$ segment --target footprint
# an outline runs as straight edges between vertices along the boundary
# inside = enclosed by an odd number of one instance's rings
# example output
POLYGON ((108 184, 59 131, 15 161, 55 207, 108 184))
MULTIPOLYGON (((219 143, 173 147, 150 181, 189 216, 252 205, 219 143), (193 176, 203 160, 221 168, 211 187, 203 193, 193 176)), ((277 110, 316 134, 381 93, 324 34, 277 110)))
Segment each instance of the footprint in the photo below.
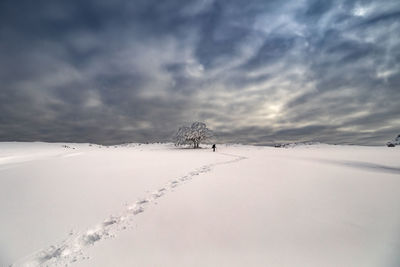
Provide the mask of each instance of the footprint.
POLYGON ((171 188, 174 188, 179 185, 179 182, 175 180, 171 182, 170 183, 171 188))
POLYGON ((155 191, 157 192, 153 192, 152 195, 153 199, 156 199, 164 195, 164 191, 155 191))
POLYGON ((103 226, 107 227, 108 226, 112 225, 120 221, 120 218, 119 217, 115 217, 111 216, 111 217, 103 221, 103 226))
POLYGON ((97 230, 93 231, 89 230, 88 232, 81 237, 81 239, 84 245, 93 245, 93 244, 101 239, 103 235, 103 233, 101 233, 101 230, 97 230))
POLYGON ((146 204, 150 201, 147 199, 141 199, 137 201, 136 200, 136 204, 141 205, 146 204))
POLYGON ((132 214, 135 215, 136 215, 140 213, 144 212, 144 208, 141 206, 134 205, 133 207, 129 207, 128 210, 131 211, 132 214))

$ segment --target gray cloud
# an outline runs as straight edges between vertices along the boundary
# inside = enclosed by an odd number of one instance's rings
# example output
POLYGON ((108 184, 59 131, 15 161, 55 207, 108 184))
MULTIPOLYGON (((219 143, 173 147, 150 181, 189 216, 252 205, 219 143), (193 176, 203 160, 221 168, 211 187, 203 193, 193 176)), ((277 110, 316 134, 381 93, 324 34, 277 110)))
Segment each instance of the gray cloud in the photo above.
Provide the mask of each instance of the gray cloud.
POLYGON ((267 144, 276 142, 315 141, 334 143, 381 144, 400 133, 399 107, 400 97, 400 39, 396 33, 400 31, 400 4, 396 1, 279 1, 244 0, 142 1, 47 1, 1 1, 0 9, 0 140, 28 140, 115 143, 134 141, 168 141, 178 127, 196 120, 205 121, 217 134, 219 141, 267 144))

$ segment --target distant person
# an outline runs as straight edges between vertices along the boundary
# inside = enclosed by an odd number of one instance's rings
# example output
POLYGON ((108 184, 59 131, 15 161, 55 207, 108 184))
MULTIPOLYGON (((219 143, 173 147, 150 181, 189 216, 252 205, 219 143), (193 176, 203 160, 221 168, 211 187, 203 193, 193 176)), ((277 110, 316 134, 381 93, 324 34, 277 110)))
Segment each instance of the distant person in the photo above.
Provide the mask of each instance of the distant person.
POLYGON ((214 143, 212 146, 212 147, 214 153, 216 149, 216 145, 214 143))

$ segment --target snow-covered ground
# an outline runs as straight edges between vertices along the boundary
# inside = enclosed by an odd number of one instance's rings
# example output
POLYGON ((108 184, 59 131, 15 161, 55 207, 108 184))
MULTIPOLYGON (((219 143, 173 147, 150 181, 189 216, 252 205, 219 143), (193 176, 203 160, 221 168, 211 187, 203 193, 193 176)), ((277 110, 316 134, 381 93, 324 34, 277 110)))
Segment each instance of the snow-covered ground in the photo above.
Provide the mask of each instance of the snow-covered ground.
POLYGON ((219 145, 215 154, 209 149, 179 149, 170 144, 130 145, 108 147, 88 144, 34 143, 0 143, 0 266, 92 266, 378 266, 400 266, 400 148, 317 145, 278 148, 232 145, 219 145))

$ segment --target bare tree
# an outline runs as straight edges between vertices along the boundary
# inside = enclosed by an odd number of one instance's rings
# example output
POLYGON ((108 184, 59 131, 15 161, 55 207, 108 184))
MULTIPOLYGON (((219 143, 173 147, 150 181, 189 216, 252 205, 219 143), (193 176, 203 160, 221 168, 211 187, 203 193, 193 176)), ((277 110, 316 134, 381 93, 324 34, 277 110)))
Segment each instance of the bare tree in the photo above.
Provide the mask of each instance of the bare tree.
POLYGON ((206 124, 202 122, 194 122, 191 126, 191 127, 184 126, 179 128, 179 129, 175 137, 175 145, 193 144, 193 148, 199 148, 200 142, 201 142, 208 138, 212 137, 212 131, 206 127, 206 124))

